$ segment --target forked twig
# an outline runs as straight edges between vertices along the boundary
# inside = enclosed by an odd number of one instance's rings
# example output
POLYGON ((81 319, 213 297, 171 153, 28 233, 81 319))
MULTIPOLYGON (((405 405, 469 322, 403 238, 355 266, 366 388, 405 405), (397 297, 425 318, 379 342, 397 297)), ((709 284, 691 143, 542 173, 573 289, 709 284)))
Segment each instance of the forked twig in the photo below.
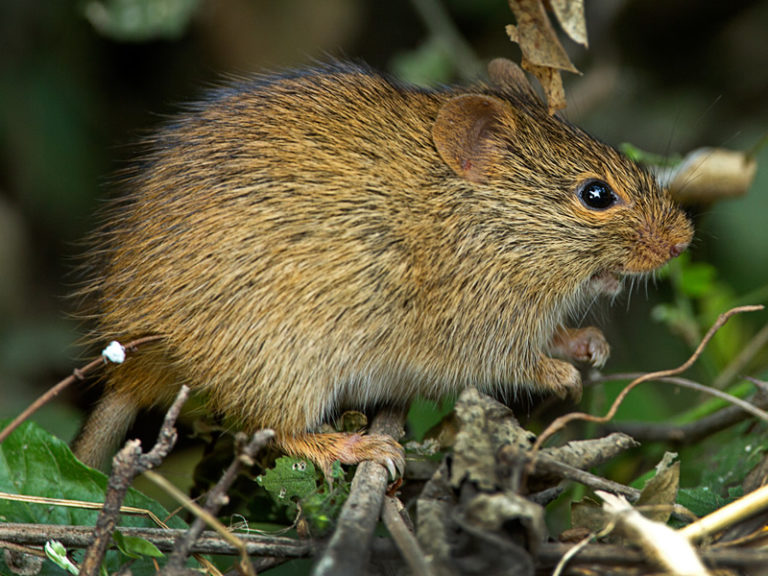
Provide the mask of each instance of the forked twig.
POLYGON ((535 442, 531 451, 533 455, 537 454, 544 442, 571 422, 576 420, 580 420, 597 423, 606 423, 614 417, 619 407, 631 390, 641 383, 661 378, 673 376, 683 373, 695 363, 701 355, 705 347, 720 328, 733 316, 740 313, 764 310, 764 305, 751 305, 734 308, 720 315, 704 337, 692 355, 682 364, 676 368, 647 373, 635 379, 623 389, 614 401, 607 414, 603 416, 596 416, 582 412, 573 412, 562 416, 553 421, 539 436, 535 442))
POLYGON ((189 389, 183 385, 166 415, 157 442, 150 451, 143 454, 139 440, 129 440, 113 459, 112 471, 109 478, 104 505, 97 519, 93 541, 86 551, 80 570, 81 576, 94 576, 98 574, 120 514, 120 507, 135 476, 159 464, 170 451, 175 443, 177 435, 174 425, 183 405, 189 394, 189 389))
POLYGON ((247 446, 242 438, 238 439, 238 453, 215 487, 209 493, 205 507, 200 507, 186 495, 160 475, 150 471, 145 472, 145 476, 172 496, 183 506, 197 517, 188 531, 176 541, 173 553, 162 573, 172 573, 182 570, 194 544, 207 525, 214 529, 223 539, 240 551, 240 562, 239 571, 244 574, 255 576, 255 570, 249 560, 245 542, 238 538, 223 526, 216 516, 220 508, 228 502, 226 493, 236 479, 241 467, 245 464, 251 465, 255 456, 274 435, 274 431, 266 429, 254 434, 247 446))

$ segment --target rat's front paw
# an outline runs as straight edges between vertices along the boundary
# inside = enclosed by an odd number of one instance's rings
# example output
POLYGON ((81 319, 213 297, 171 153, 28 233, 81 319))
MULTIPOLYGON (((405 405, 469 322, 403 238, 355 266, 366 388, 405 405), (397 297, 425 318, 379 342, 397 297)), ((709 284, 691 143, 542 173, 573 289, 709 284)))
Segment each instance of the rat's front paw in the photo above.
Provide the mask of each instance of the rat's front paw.
POLYGON ((554 334, 549 348, 553 354, 579 362, 585 362, 596 367, 602 367, 610 355, 610 347, 602 332, 597 327, 587 327, 578 329, 561 327, 554 334))
POLYGON ((564 361, 552 359, 547 357, 542 357, 536 368, 535 375, 535 379, 538 384, 547 390, 552 392, 562 399, 569 397, 575 402, 580 401, 582 394, 582 386, 580 373, 575 367, 564 361))

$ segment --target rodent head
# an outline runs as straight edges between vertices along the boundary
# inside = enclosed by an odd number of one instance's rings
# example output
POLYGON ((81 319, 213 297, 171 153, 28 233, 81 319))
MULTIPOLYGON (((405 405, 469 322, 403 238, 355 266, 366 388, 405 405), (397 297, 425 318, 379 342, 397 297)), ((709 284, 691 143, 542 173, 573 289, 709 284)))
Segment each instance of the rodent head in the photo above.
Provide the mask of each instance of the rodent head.
MULTIPOLYGON (((471 188, 476 200, 490 210, 494 237, 502 237, 505 225, 511 231, 517 229, 528 236, 528 242, 549 253, 549 266, 558 267, 575 290, 585 285, 601 293, 615 294, 620 288, 618 276, 649 273, 684 251, 692 239, 693 230, 690 221, 650 173, 615 150, 566 122, 549 114, 519 68, 507 60, 494 60, 489 67, 493 87, 483 87, 479 92, 456 95, 443 104, 433 127, 433 140, 442 159, 471 188)), ((522 248, 507 244, 511 250, 522 248)))

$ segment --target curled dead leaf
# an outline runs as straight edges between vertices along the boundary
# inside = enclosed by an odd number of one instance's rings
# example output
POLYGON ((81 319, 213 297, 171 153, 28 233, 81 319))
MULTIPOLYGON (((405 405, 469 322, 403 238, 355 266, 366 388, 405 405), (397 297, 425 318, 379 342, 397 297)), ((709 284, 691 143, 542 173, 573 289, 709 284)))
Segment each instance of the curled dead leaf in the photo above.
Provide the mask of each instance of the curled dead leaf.
POLYGON ((588 46, 583 0, 550 0, 549 3, 558 21, 563 29, 571 39, 585 47, 588 46))
POLYGON ((657 176, 662 185, 668 188, 675 199, 683 204, 707 203, 723 199, 741 196, 747 192, 755 177, 757 166, 756 160, 745 152, 716 148, 700 148, 689 153, 680 164, 672 168, 662 168, 657 172, 657 176))

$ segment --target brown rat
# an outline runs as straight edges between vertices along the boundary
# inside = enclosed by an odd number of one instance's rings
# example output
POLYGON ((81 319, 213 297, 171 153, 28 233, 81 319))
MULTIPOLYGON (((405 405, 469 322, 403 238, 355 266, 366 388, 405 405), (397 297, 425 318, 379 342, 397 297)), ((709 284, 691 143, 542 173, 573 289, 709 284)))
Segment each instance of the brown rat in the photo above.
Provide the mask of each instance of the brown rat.
POLYGON ((76 454, 87 463, 99 466, 119 442, 140 409, 169 402, 183 382, 206 394, 211 409, 236 421, 248 431, 271 426, 285 452, 311 458, 325 468, 336 459, 348 464, 370 459, 402 469, 402 450, 393 440, 378 435, 312 434, 313 430, 341 406, 363 407, 382 402, 405 403, 415 396, 438 397, 472 385, 485 389, 524 386, 558 394, 581 394, 580 374, 570 363, 548 357, 549 352, 602 365, 609 349, 599 329, 565 329, 565 320, 590 304, 598 294, 618 294, 621 277, 648 273, 683 251, 692 238, 692 225, 650 174, 610 147, 546 111, 516 64, 498 59, 489 66, 491 84, 430 90, 405 85, 358 65, 335 63, 309 70, 243 81, 218 90, 149 139, 147 152, 126 180, 130 192, 107 210, 90 256, 90 280, 82 292, 93 303, 94 341, 127 340, 156 333, 164 338, 107 371, 104 394, 76 443, 76 454))

